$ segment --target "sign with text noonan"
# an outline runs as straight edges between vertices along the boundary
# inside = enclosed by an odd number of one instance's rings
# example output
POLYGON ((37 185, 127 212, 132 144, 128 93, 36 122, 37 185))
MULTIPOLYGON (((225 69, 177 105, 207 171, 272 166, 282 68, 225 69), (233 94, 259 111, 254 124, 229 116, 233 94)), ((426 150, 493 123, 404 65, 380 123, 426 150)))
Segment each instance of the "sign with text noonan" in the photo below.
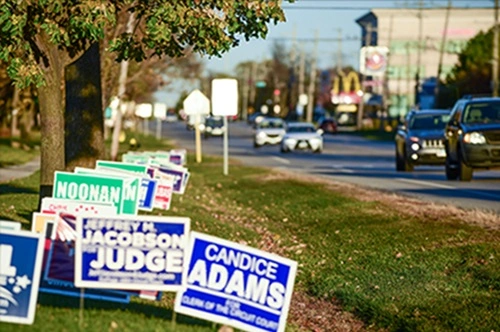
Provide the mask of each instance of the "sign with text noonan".
POLYGON ((111 177, 100 175, 80 174, 64 172, 55 172, 54 187, 52 196, 55 198, 75 200, 77 201, 99 203, 111 203, 116 207, 119 214, 137 214, 138 196, 137 191, 129 190, 131 187, 125 178, 111 177))
POLYGON ((176 295, 174 310, 180 313, 206 319, 223 324, 230 325, 243 330, 260 331, 284 331, 296 273, 297 263, 285 258, 215 237, 195 232, 191 232, 184 272, 187 283, 185 289, 176 295))

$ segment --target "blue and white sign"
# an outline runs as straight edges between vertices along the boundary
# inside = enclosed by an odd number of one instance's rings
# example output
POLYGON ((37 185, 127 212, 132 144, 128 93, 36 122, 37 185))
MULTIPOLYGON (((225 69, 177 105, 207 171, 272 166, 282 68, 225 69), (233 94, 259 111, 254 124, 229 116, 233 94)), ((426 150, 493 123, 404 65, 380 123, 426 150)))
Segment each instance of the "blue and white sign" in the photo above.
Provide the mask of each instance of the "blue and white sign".
POLYGON ((244 330, 259 331, 284 331, 293 289, 297 266, 296 262, 279 256, 215 237, 191 231, 184 272, 187 283, 183 291, 177 293, 174 308, 176 312, 209 320, 244 330))
POLYGON ((139 216, 120 216, 100 217, 80 215, 77 222, 77 236, 75 252, 75 286, 80 287, 134 290, 175 291, 179 290, 183 283, 183 272, 185 252, 190 224, 189 218, 177 217, 139 216))
POLYGON ((32 324, 34 320, 43 255, 43 249, 44 241, 42 235, 24 231, 17 231, 1 230, 0 236, 0 321, 6 322, 26 324, 32 324))

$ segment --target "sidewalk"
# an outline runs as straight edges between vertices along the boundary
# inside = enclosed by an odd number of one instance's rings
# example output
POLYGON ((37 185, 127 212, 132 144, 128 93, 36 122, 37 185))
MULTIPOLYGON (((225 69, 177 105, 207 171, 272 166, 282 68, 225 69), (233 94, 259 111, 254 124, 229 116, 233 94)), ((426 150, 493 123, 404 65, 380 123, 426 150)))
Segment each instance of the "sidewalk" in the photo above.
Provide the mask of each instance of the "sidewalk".
POLYGON ((5 182, 12 180, 29 176, 40 168, 40 157, 36 157, 36 158, 29 162, 21 165, 9 166, 10 167, 0 168, 0 183, 5 182))

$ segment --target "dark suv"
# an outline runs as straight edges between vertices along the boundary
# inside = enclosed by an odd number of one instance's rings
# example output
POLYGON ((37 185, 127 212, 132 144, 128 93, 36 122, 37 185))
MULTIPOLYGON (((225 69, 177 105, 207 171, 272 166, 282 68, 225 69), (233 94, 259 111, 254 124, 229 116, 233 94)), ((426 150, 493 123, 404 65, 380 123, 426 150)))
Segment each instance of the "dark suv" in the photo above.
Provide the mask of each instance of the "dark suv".
POLYGON ((418 110, 410 111, 406 117, 403 125, 398 127, 398 130, 395 136, 396 162, 396 171, 412 171, 415 165, 443 165, 445 161, 444 136, 444 128, 449 119, 450 114, 450 110, 436 110, 418 110))
POLYGON ((462 181, 471 181, 474 169, 487 169, 500 167, 500 98, 489 97, 489 98, 470 98, 460 99, 454 106, 448 123, 445 129, 446 138, 445 142, 446 154, 446 177, 450 180, 460 179, 462 181))

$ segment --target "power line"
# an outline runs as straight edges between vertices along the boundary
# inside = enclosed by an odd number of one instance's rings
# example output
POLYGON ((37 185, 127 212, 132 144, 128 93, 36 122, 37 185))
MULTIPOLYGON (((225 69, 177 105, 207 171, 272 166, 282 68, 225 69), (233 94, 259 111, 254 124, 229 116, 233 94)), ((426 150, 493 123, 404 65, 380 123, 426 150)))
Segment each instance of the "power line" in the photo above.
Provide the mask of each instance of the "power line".
MULTIPOLYGON (((399 7, 355 7, 349 6, 351 7, 345 6, 309 6, 305 7, 299 6, 292 6, 288 5, 286 6, 282 6, 282 9, 291 10, 335 10, 339 11, 343 10, 347 11, 362 10, 370 11, 374 9, 402 9, 399 7)), ((477 7, 456 7, 455 5, 454 9, 468 9, 472 10, 477 9, 492 9, 492 7, 485 6, 477 7)), ((432 10, 447 9, 443 6, 438 7, 423 7, 427 10, 432 10)), ((416 7, 408 7, 405 9, 419 9, 416 7)))

